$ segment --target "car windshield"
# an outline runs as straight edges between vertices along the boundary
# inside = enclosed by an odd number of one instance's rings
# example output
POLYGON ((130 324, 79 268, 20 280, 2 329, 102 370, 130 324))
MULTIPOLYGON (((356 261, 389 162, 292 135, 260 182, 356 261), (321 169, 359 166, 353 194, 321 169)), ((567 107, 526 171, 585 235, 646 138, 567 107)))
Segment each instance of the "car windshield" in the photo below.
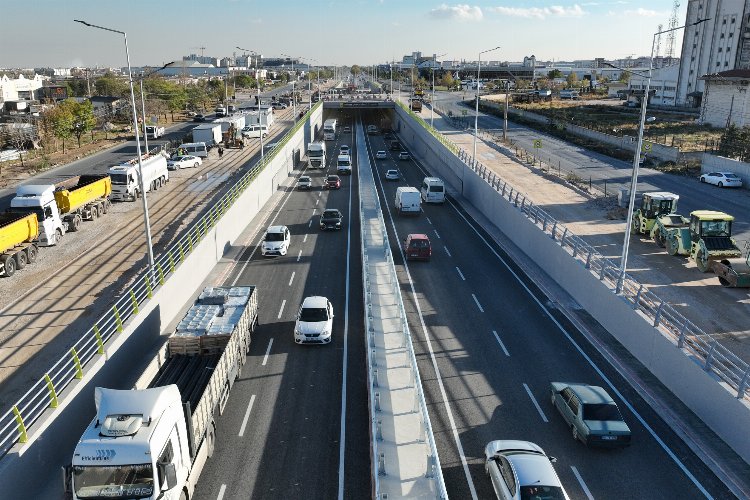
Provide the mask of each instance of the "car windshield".
POLYGON ((520 498, 523 500, 564 500, 565 498, 561 487, 555 486, 542 486, 535 485, 531 486, 520 486, 520 498))
POLYGON ((266 241, 272 242, 283 241, 284 241, 284 235, 282 232, 274 233, 270 232, 266 234, 266 241))
POLYGON ((325 210, 322 216, 324 218, 338 218, 340 217, 340 213, 336 210, 325 210))
POLYGON ((138 464, 136 465, 102 466, 74 466, 73 471, 73 484, 77 497, 82 499, 117 498, 144 498, 151 497, 154 492, 154 480, 152 464, 138 464))
POLYGON ((731 221, 701 221, 701 234, 704 236, 729 236, 731 233, 731 221))
POLYGON ((300 177, 299 182, 309 182, 311 181, 310 177, 304 176, 302 177, 300 177))
POLYGON ((623 421, 618 408, 615 404, 585 404, 583 411, 583 420, 604 421, 623 421))
POLYGON ((300 315, 299 320, 305 322, 318 322, 327 321, 328 317, 327 310, 324 308, 302 308, 300 315))
POLYGON ((335 182, 339 180, 339 177, 337 176, 328 176, 327 179, 327 181, 331 182, 335 182))

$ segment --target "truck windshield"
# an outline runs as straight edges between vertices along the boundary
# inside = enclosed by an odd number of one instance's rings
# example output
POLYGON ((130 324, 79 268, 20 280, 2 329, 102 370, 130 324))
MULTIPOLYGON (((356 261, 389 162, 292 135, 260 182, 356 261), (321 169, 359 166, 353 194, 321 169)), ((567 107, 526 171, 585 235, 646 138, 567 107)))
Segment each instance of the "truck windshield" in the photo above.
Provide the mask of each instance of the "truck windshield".
POLYGON ((111 180, 113 184, 127 185, 127 174, 110 174, 111 180))
POLYGON ((310 150, 308 153, 310 157, 322 157, 326 154, 325 153, 324 151, 320 151, 310 150))
POLYGON ((731 221, 701 221, 701 231, 703 236, 731 236, 731 221))
POLYGON ((84 499, 127 498, 146 498, 152 496, 154 492, 154 480, 152 464, 137 464, 135 465, 103 466, 74 466, 73 471, 73 481, 75 492, 78 498, 84 499))

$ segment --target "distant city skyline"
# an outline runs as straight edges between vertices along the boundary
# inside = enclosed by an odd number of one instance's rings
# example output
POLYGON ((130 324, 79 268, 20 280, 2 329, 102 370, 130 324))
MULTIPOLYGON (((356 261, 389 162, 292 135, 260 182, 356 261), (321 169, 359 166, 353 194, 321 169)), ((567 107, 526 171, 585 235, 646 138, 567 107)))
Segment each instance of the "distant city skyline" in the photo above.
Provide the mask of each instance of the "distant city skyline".
MULTIPOLYGON (((0 32, 0 67, 13 68, 96 66, 121 67, 126 65, 122 36, 75 24, 73 18, 127 32, 132 66, 160 65, 193 53, 221 58, 242 53, 235 46, 247 47, 268 58, 289 54, 322 65, 370 65, 398 59, 417 50, 425 56, 447 53, 441 60, 476 60, 478 51, 501 45, 499 50, 483 55, 482 60, 519 61, 533 54, 540 60, 622 59, 650 55, 653 34, 659 25, 668 26, 673 0, 658 0, 647 3, 631 0, 569 2, 564 0, 503 3, 480 0, 467 5, 421 0, 333 0, 325 2, 290 0, 281 8, 278 4, 248 0, 194 1, 162 0, 156 3, 139 0, 117 4, 79 0, 32 0, 30 4, 14 3, 2 7, 6 18, 24 21, 5 24, 0 32)), ((686 1, 678 13, 678 25, 684 24, 686 1)), ((679 58, 682 38, 679 30, 674 55, 679 58)), ((666 52, 666 35, 662 40, 661 56, 666 52)))

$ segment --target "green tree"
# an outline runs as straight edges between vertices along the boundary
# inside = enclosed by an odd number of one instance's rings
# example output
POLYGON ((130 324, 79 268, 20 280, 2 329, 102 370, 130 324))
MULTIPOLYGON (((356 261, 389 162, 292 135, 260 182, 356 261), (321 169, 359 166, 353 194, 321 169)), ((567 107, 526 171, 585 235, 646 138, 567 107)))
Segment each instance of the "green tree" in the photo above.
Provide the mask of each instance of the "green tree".
POLYGON ((571 72, 566 79, 567 84, 568 88, 576 87, 579 80, 577 74, 573 72, 571 72))
POLYGON ((114 96, 119 97, 126 96, 129 92, 129 86, 127 82, 121 79, 119 79, 111 73, 108 72, 103 76, 97 79, 94 84, 96 95, 103 96, 114 96))
POLYGON ((245 74, 235 76, 234 81, 236 86, 242 88, 252 88, 255 82, 254 78, 250 76, 245 74))
POLYGON ((73 133, 73 116, 69 105, 65 105, 69 101, 64 101, 52 109, 45 113, 44 119, 49 122, 49 129, 54 136, 55 137, 62 140, 63 149, 63 153, 65 153, 65 140, 71 137, 73 133))
POLYGON ((456 84, 456 82, 452 75, 450 71, 445 71, 447 72, 444 72, 439 81, 441 85, 442 85, 448 88, 448 89, 453 88, 456 84))
POLYGON ((186 91, 186 96, 188 108, 195 110, 206 110, 206 104, 209 99, 205 86, 199 85, 190 85, 186 91))
POLYGON ((69 99, 60 104, 60 107, 64 108, 67 114, 71 117, 70 124, 70 133, 76 137, 79 148, 81 145, 81 137, 86 133, 92 130, 96 125, 96 120, 93 111, 93 104, 89 101, 85 101, 80 103, 72 99, 69 99))
POLYGON ((351 74, 356 76, 360 74, 362 71, 360 67, 360 66, 355 64, 350 68, 350 72, 351 74))
POLYGON ((554 69, 550 71, 549 71, 547 76, 550 80, 563 78, 563 76, 562 72, 558 69, 554 69))

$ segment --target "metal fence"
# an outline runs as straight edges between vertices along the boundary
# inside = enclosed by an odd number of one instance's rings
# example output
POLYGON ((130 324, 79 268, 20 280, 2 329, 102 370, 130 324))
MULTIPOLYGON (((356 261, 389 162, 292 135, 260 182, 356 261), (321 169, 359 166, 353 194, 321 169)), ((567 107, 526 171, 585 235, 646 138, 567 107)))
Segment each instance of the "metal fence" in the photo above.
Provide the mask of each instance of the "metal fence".
MULTIPOLYGON (((750 364, 741 359, 681 314, 670 304, 660 298, 626 272, 619 296, 628 303, 662 334, 673 341, 676 347, 695 360, 706 371, 712 374, 740 399, 750 399, 750 364)), ((576 260, 581 263, 607 285, 612 293, 616 293, 620 267, 602 255, 593 247, 537 206, 517 189, 501 179, 496 173, 479 162, 463 149, 459 149, 457 156, 466 166, 483 179, 496 191, 521 211, 527 218, 561 245, 576 260)), ((440 133, 432 128, 431 134, 440 133)), ((422 122, 423 126, 430 128, 428 124, 422 122)))
POLYGON ((360 169, 360 202, 362 259, 363 265, 362 276, 364 299, 367 309, 365 316, 365 328, 367 344, 367 358, 369 378, 368 390, 371 419, 372 464, 371 468, 376 499, 386 498, 381 489, 380 478, 386 475, 386 460, 393 457, 386 457, 379 447, 382 437, 380 426, 380 397, 378 391, 378 365, 376 360, 375 339, 375 332, 372 322, 373 309, 372 295, 378 293, 373 290, 375 284, 370 265, 371 261, 388 263, 388 276, 386 282, 391 285, 387 294, 399 307, 400 332, 388 334, 401 335, 400 344, 406 349, 407 359, 405 364, 410 370, 410 375, 415 393, 415 411, 420 412, 422 431, 429 451, 425 477, 436 482, 437 498, 444 499, 448 498, 424 394, 418 366, 413 347, 412 340, 398 278, 393 260, 381 205, 376 190, 374 177, 371 168, 360 169), (377 220, 374 225, 370 225, 366 216, 368 212, 372 214, 377 212, 377 220))
POLYGON ((68 353, 57 361, 13 406, 0 415, 0 459, 16 444, 28 442, 30 431, 48 409, 58 408, 59 402, 58 397, 73 381, 82 379, 86 371, 103 359, 106 344, 118 333, 122 332, 127 321, 136 316, 146 300, 152 298, 154 292, 165 283, 195 247, 208 233, 251 183, 302 126, 321 103, 317 103, 279 142, 277 146, 243 175, 197 220, 187 230, 169 249, 155 258, 155 265, 152 273, 145 269, 140 272, 133 285, 118 298, 109 311, 105 314, 69 349, 68 353))

